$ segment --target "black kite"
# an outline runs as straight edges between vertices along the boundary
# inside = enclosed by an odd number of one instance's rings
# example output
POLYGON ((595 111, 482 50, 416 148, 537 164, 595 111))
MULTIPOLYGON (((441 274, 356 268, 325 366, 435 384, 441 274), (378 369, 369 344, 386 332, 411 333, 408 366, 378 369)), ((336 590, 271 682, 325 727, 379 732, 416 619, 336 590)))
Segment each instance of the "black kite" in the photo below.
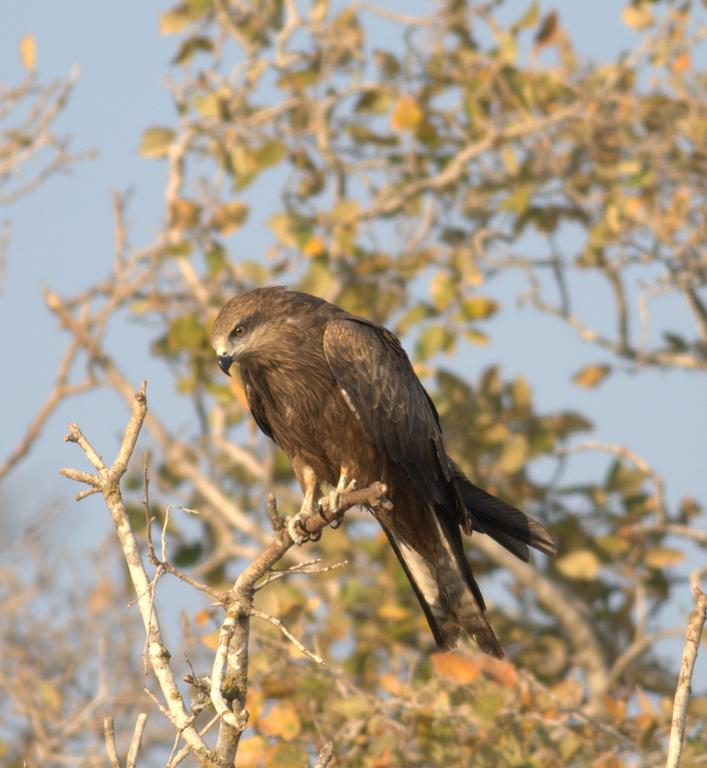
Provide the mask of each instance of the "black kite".
POLYGON ((341 478, 355 479, 361 488, 380 480, 387 485, 394 509, 376 514, 419 600, 438 646, 446 650, 454 647, 463 628, 485 652, 501 658, 503 651, 485 616, 485 603, 464 552, 461 531, 486 533, 524 561, 529 560, 528 545, 552 555, 556 545, 542 525, 520 511, 472 484, 446 454, 437 411, 396 337, 387 329, 314 296, 274 286, 248 291, 227 303, 217 318, 210 338, 220 366, 227 374, 233 362, 238 361, 251 412, 261 430, 286 452, 306 496, 301 514, 315 514, 320 483, 337 484, 341 478))

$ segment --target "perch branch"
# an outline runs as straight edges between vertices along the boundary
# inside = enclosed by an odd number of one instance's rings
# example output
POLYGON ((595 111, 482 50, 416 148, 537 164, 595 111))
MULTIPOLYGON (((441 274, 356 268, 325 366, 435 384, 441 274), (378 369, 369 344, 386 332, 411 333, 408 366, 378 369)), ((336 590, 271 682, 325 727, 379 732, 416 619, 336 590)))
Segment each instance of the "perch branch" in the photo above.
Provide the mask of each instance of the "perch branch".
MULTIPOLYGON (((211 701, 221 718, 217 752, 220 762, 229 765, 233 763, 241 735, 247 723, 248 713, 245 707, 248 679, 248 647, 251 616, 256 615, 268 621, 272 619, 254 610, 253 601, 257 583, 271 572, 272 568, 295 544, 286 527, 281 526, 274 497, 268 496, 269 515, 275 531, 273 539, 263 552, 241 572, 225 599, 227 611, 220 630, 217 652, 211 675, 211 701)), ((384 497, 388 489, 383 483, 377 482, 367 488, 338 493, 320 500, 320 513, 306 518, 302 523, 302 529, 313 539, 326 527, 341 520, 344 513, 353 507, 362 505, 375 509, 386 507, 391 503, 384 497)), ((321 666, 322 660, 307 651, 297 640, 295 646, 321 666)), ((282 624, 275 624, 291 640, 295 640, 282 624)))

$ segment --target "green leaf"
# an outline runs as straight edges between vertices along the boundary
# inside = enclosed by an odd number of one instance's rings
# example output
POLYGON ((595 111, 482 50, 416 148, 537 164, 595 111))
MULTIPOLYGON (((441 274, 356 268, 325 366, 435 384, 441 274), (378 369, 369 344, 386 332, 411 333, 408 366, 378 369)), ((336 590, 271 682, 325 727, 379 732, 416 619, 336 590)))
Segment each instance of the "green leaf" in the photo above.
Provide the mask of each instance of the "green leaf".
POLYGON ((391 80, 399 75, 401 71, 401 66, 399 60, 392 54, 386 51, 379 49, 374 49, 374 59, 376 64, 381 71, 382 76, 387 80, 391 80))
POLYGON ((522 29, 525 29, 533 27, 537 24, 539 17, 539 6, 537 0, 532 0, 531 4, 523 15, 512 25, 511 30, 516 32, 522 29))
POLYGON ((199 52, 213 52, 213 43, 210 38, 202 36, 192 36, 183 41, 171 63, 175 65, 188 63, 193 56, 199 52))
POLYGON ((170 352, 189 351, 193 352, 205 348, 208 344, 208 339, 206 330, 200 318, 194 314, 175 318, 170 324, 167 336, 167 350, 170 352))
POLYGON ((355 104, 354 111, 358 113, 364 112, 379 115, 387 113, 391 108, 393 101, 390 93, 385 87, 368 90, 361 95, 355 104))
POLYGON ((355 221, 359 210, 359 205, 357 201, 352 199, 340 199, 331 210, 330 217, 333 222, 343 224, 347 224, 355 221))
POLYGON ((182 568, 186 568, 194 565, 203 556, 203 543, 199 541, 189 544, 181 544, 171 558, 175 566, 182 568))
POLYGON ((179 198, 170 202, 169 210, 170 214, 170 226, 180 229, 192 229, 198 224, 200 216, 201 208, 195 201, 179 198))
POLYGON ((304 247, 311 237, 313 232, 312 225, 310 220, 299 217, 295 214, 284 212, 283 213, 275 214, 269 218, 268 222, 271 229, 279 241, 285 246, 297 248, 304 247))
POLYGON ((460 310, 463 319, 467 321, 471 321, 488 318, 497 312, 499 308, 499 303, 490 298, 481 296, 475 296, 463 300, 460 310))
POLYGON ((553 40, 558 28, 558 22, 559 18, 556 11, 550 11, 543 19, 540 27, 535 37, 535 43, 537 47, 542 47, 551 43, 553 40))
POLYGON ((271 140, 262 144, 255 152, 255 158, 258 165, 261 169, 278 164, 287 155, 287 148, 285 144, 279 141, 271 140))
POLYGON ((458 283, 447 271, 439 271, 433 277, 430 284, 430 291, 435 308, 439 311, 443 311, 448 308, 457 293, 458 287, 458 283))
POLYGON ((423 361, 441 352, 448 352, 454 347, 455 339, 455 335, 448 329, 442 325, 438 324, 432 324, 424 328, 417 339, 416 348, 416 357, 423 361))
POLYGON ((223 269, 227 262, 226 252, 224 248, 220 243, 214 242, 209 249, 204 253, 204 257, 209 275, 212 276, 218 273, 223 269))
POLYGON ((685 559, 685 553, 679 550, 668 548, 656 547, 646 551, 644 557, 644 562, 651 568, 659 569, 680 564, 685 559))
POLYGON ((155 158, 156 157, 163 157, 167 155, 169 147, 175 136, 175 132, 167 128, 156 127, 147 129, 143 132, 139 149, 139 154, 145 157, 155 158))
POLYGON ((499 467, 501 471, 508 474, 512 474, 521 470, 528 458, 528 440, 525 434, 514 433, 510 435, 503 447, 498 463, 499 467))
POLYGON ((194 109, 203 117, 208 118, 225 118, 223 101, 219 92, 211 92, 209 93, 198 93, 194 95, 193 100, 194 109))
POLYGON ((513 381, 511 385, 511 394, 513 401, 514 407, 520 410, 528 410, 532 403, 532 392, 530 386, 525 378, 521 376, 517 376, 513 381))
POLYGON ((249 210, 248 205, 240 201, 229 201, 219 206, 214 213, 211 222, 211 226, 223 234, 228 235, 240 228, 247 218, 249 210))

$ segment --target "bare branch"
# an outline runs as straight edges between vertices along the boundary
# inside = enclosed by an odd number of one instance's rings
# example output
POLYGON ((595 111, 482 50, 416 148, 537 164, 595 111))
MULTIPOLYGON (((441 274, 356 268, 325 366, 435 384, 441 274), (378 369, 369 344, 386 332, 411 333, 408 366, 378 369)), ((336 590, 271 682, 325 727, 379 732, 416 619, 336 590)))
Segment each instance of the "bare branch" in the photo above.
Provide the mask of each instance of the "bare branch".
POLYGON ((104 720, 104 736, 106 751, 108 758, 112 768, 121 768, 120 762, 116 746, 115 737, 114 720, 110 717, 106 717, 104 720))
POLYGON ((673 711, 666 764, 666 768, 678 768, 683 745, 687 711, 691 682, 703 628, 707 614, 707 596, 696 586, 694 592, 696 600, 696 606, 688 617, 683 654, 674 701, 673 711))
POLYGON ((137 719, 126 759, 126 768, 135 768, 137 763, 138 754, 140 749, 145 728, 148 716, 146 713, 140 713, 137 719))
POLYGON ((147 412, 146 387, 145 382, 134 396, 131 417, 126 429, 114 464, 108 469, 75 423, 70 425, 67 440, 77 443, 83 450, 88 459, 100 471, 100 488, 112 516, 137 597, 137 601, 147 638, 149 658, 167 705, 164 711, 194 752, 205 757, 210 752, 194 727, 192 718, 187 712, 180 692, 169 665, 169 653, 164 645, 152 594, 150 583, 141 560, 139 549, 121 494, 120 481, 125 472, 147 412))

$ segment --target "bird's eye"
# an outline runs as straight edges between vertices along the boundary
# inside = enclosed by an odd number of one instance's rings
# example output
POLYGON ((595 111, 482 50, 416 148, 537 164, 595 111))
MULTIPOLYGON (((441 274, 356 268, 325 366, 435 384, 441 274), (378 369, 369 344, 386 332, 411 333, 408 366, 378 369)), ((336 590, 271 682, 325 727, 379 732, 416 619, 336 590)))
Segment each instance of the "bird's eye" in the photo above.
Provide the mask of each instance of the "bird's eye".
POLYGON ((233 338, 241 337, 245 334, 245 330, 244 326, 240 325, 234 328, 230 335, 233 338))

